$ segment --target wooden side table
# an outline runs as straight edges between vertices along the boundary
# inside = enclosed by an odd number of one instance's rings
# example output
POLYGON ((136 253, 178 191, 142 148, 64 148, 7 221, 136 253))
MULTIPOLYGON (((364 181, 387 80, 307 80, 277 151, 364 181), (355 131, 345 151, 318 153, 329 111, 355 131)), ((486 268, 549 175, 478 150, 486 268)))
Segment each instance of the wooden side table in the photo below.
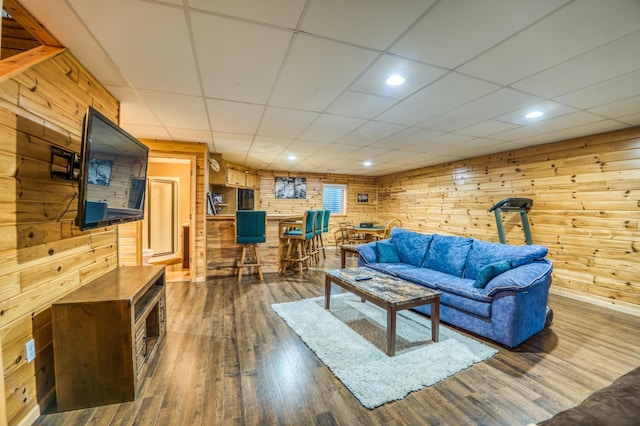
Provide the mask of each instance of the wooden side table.
POLYGON ((356 249, 357 245, 353 244, 342 244, 340 245, 341 253, 341 267, 343 270, 346 266, 346 257, 347 253, 354 254, 358 254, 358 252, 356 249))

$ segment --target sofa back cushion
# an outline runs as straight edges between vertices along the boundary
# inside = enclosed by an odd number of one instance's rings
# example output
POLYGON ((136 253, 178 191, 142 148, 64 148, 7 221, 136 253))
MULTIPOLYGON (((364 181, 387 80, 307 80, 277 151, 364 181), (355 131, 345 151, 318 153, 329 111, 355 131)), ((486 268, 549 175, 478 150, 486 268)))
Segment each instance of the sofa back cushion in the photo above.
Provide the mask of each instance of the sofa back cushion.
POLYGON ((482 268, 487 265, 502 261, 510 261, 513 268, 529 263, 535 260, 544 258, 549 250, 546 247, 538 245, 530 245, 516 246, 479 240, 473 240, 473 244, 466 261, 465 272, 465 278, 471 279, 475 279, 482 268))
POLYGON ((424 234, 400 228, 391 228, 391 240, 396 246, 400 261, 411 265, 420 267, 422 266, 428 249, 433 237, 433 234, 424 234))
POLYGON ((425 261, 424 267, 453 275, 458 277, 462 277, 467 257, 472 245, 473 239, 455 236, 444 236, 435 234, 429 247, 425 261))

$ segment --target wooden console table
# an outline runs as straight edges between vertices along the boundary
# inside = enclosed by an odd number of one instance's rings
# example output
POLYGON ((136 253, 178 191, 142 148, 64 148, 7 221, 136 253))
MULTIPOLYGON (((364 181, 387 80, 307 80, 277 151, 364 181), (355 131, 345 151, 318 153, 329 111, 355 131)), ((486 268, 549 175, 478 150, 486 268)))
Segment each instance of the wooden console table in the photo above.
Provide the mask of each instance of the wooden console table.
POLYGON ((52 305, 52 321, 57 404, 60 411, 97 406, 134 400, 139 391, 150 360, 156 355, 166 335, 165 267, 160 265, 121 267, 111 271, 65 296, 52 305))

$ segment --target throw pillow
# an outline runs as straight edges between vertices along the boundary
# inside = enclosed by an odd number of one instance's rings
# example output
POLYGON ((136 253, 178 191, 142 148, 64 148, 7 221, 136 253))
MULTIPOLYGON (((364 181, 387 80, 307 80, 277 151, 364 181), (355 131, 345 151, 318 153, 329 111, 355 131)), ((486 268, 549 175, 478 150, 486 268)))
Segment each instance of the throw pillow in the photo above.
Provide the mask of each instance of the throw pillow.
POLYGON ((400 261, 396 245, 394 243, 385 241, 376 242, 376 246, 377 262, 382 263, 396 263, 400 262, 400 261))
POLYGON ((511 269, 511 261, 505 259, 504 261, 492 263, 487 265, 480 269, 473 286, 477 288, 485 288, 489 281, 490 281, 497 276, 510 269, 511 269))

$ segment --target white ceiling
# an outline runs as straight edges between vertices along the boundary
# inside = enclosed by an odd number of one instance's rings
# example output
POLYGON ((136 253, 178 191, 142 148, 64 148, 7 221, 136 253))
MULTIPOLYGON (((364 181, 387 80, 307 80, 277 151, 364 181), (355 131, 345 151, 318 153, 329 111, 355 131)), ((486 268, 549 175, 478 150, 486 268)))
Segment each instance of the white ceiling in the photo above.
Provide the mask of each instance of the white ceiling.
POLYGON ((640 0, 392 0, 21 0, 25 5, 88 69, 121 103, 121 126, 137 137, 208 143, 211 151, 222 153, 226 159, 252 168, 375 176, 507 150, 640 125, 640 0), (401 73, 408 81, 401 87, 387 87, 384 81, 391 73, 401 73), (523 116, 534 109, 546 114, 532 121, 523 116))

